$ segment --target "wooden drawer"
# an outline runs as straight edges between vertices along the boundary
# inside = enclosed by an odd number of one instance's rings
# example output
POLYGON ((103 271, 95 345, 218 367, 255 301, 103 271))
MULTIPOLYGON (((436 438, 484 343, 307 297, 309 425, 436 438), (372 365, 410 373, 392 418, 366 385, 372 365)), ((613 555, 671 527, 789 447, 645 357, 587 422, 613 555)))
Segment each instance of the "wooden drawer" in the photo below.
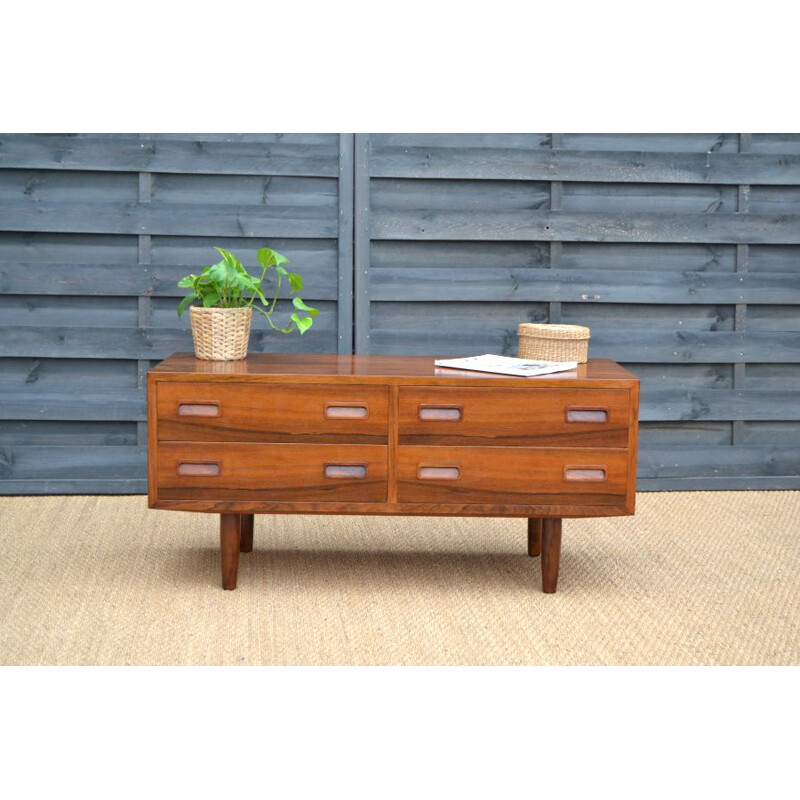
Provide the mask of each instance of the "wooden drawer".
POLYGON ((358 502, 385 502, 387 498, 387 448, 383 446, 360 445, 352 446, 300 444, 187 443, 163 442, 158 445, 157 458, 158 494, 159 500, 235 500, 309 502, 341 501, 358 502))
POLYGON ((231 441, 250 442, 306 442, 383 444, 387 442, 388 428, 388 388, 381 386, 298 385, 271 385, 191 382, 171 383, 162 382, 157 387, 157 434, 159 440, 231 441))
POLYGON ((454 445, 494 445, 508 447, 560 446, 599 447, 627 447, 630 419, 630 392, 626 389, 569 389, 547 388, 516 389, 443 387, 422 388, 401 387, 399 391, 399 444, 454 445))
POLYGON ((450 447, 400 446, 398 462, 398 501, 402 503, 418 503, 457 504, 474 503, 508 505, 566 504, 619 505, 625 498, 628 474, 628 453, 624 450, 562 448, 536 449, 500 447, 450 447))

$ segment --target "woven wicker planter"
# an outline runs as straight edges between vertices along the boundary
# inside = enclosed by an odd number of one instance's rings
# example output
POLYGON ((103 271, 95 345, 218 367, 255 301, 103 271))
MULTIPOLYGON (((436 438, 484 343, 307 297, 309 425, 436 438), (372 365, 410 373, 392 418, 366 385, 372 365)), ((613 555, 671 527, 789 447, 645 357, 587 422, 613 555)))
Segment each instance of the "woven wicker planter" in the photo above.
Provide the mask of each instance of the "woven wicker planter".
POLYGON ((519 342, 518 357, 527 359, 553 361, 574 361, 584 364, 588 359, 588 347, 591 329, 582 326, 553 324, 543 324, 523 323, 518 326, 519 342))
POLYGON ((252 316, 252 307, 230 308, 207 308, 190 306, 190 318, 196 358, 204 360, 230 361, 246 359, 252 316))

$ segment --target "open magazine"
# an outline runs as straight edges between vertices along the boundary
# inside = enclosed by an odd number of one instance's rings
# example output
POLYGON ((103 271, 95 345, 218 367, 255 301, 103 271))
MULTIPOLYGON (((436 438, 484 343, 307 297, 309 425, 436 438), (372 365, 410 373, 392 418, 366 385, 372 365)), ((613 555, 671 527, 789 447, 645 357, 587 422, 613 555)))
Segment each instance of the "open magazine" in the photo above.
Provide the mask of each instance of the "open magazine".
POLYGON ((571 370, 577 368, 577 362, 573 361, 567 362, 541 361, 486 354, 485 355, 454 359, 441 359, 434 362, 436 366, 464 370, 470 370, 527 377, 571 370))

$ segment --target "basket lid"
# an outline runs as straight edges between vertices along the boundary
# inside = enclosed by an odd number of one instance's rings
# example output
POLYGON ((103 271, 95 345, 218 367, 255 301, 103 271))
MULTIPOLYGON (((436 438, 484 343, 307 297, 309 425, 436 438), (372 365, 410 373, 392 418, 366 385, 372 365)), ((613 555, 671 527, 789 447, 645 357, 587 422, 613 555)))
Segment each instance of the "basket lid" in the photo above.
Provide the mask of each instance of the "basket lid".
POLYGON ((538 338, 557 339, 587 339, 590 335, 590 328, 576 325, 533 323, 520 323, 518 327, 518 334, 521 336, 534 336, 538 338))

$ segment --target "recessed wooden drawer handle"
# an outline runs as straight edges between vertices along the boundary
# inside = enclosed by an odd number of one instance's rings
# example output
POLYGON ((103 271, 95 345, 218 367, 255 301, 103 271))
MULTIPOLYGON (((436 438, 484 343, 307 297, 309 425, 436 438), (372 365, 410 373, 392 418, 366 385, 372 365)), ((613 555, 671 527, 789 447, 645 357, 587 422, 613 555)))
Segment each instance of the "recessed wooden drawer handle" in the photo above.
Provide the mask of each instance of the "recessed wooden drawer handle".
POLYGON ((205 462, 201 463, 191 462, 179 462, 177 470, 178 475, 187 476, 218 476, 220 473, 220 462, 205 462))
POLYGON ((368 408, 364 405, 327 405, 325 413, 326 418, 333 419, 365 419, 368 415, 368 408))
POLYGON ((418 478, 425 480, 458 480, 460 477, 460 467, 454 467, 420 466, 418 470, 418 478))
POLYGON ((324 470, 325 477, 332 478, 361 479, 365 478, 367 474, 367 466, 364 464, 326 464, 324 470))
POLYGON ((604 409, 578 408, 568 408, 566 414, 567 422, 590 423, 604 423, 608 421, 608 411, 604 409))
POLYGON ((602 481, 606 481, 606 469, 599 467, 567 467, 564 471, 565 480, 570 481, 585 482, 602 481))
POLYGON ((220 412, 220 408, 218 404, 198 404, 184 403, 178 405, 178 416, 212 417, 219 416, 220 412))
POLYGON ((462 407, 458 406, 419 405, 419 419, 427 421, 460 421, 463 417, 462 407))

